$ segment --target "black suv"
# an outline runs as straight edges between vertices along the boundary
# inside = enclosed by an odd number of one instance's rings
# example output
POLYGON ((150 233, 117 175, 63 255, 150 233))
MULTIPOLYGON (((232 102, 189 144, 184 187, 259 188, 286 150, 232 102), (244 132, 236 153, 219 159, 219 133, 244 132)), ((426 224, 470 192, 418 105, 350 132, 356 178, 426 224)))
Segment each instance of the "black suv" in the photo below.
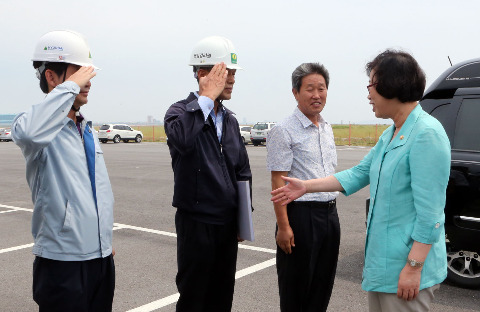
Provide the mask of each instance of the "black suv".
POLYGON ((480 287, 480 58, 459 63, 449 68, 428 88, 420 102, 423 109, 441 122, 450 140, 451 146, 451 170, 447 193, 445 212, 446 219, 445 224, 448 259, 448 280, 465 287, 480 287))

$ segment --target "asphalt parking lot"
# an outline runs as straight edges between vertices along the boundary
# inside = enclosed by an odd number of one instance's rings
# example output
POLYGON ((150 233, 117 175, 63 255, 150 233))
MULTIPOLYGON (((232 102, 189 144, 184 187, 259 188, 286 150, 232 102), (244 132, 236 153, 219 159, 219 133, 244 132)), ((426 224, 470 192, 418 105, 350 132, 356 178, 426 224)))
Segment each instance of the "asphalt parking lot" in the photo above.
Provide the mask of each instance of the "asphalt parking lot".
MULTIPOLYGON (((144 143, 137 143, 102 144, 116 200, 115 211, 114 246, 117 253, 115 257, 117 277, 114 304, 114 311, 174 311, 178 296, 175 284, 176 264, 176 243, 174 221, 175 209, 171 207, 173 187, 173 178, 167 144, 163 143, 144 143)), ((25 180, 24 160, 19 149, 11 142, 0 142, 0 275, 0 311, 36 311, 37 307, 31 297, 31 277, 33 257, 31 250, 33 240, 30 233, 30 223, 32 204, 28 187, 25 180)), ((269 199, 270 178, 265 166, 266 149, 262 146, 257 147, 247 146, 253 174, 253 193, 255 241, 241 243, 239 251, 233 311, 250 311, 273 312, 279 311, 279 303, 275 263, 275 216, 269 199)), ((365 199, 369 196, 366 188, 349 197, 339 195, 338 204, 342 235, 338 268, 329 311, 367 311, 366 292, 361 290, 361 274, 363 263, 363 246, 365 235, 365 199)), ((444 283, 436 295, 431 311, 480 311, 480 291, 464 289, 444 283)), ((368 152, 368 148, 338 147, 339 171, 355 164, 368 152)))

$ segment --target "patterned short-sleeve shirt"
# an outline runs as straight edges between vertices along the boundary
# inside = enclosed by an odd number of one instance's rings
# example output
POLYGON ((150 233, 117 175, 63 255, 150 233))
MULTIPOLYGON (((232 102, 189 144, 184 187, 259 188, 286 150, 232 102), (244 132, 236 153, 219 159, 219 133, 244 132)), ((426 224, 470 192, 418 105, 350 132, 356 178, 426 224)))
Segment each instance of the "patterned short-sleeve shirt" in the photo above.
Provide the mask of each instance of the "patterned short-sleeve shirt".
MULTIPOLYGON (((270 130, 267 139, 267 169, 270 171, 288 171, 288 176, 305 180, 325 177, 334 174, 337 163, 337 157, 332 127, 319 115, 319 128, 314 124, 296 107, 292 115, 288 117, 270 130)), ((338 192, 324 192, 320 193, 308 193, 296 200, 298 201, 329 201, 334 199, 338 196, 338 192)))

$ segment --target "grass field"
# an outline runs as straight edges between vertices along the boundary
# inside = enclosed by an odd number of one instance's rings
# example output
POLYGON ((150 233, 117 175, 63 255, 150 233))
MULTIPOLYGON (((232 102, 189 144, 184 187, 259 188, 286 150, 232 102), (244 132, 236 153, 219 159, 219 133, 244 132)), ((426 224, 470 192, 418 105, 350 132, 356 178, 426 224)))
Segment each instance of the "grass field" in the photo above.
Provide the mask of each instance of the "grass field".
POLYGON ((332 125, 336 145, 342 145, 365 146, 374 146, 378 140, 379 136, 383 133, 383 131, 389 127, 389 125, 332 125))
MULTIPOLYGON (((350 125, 332 125, 336 145, 368 146, 372 146, 375 145, 379 137, 389 125, 350 125)), ((158 125, 152 126, 140 125, 142 126, 130 126, 135 129, 142 131, 143 135, 144 135, 143 140, 147 142, 166 142, 166 135, 163 126, 158 125)), ((94 128, 98 130, 98 126, 94 128)))
POLYGON ((157 126, 130 126, 136 130, 138 130, 142 131, 143 135, 143 140, 147 142, 166 142, 166 135, 164 129, 164 127, 159 125, 155 125, 157 126))

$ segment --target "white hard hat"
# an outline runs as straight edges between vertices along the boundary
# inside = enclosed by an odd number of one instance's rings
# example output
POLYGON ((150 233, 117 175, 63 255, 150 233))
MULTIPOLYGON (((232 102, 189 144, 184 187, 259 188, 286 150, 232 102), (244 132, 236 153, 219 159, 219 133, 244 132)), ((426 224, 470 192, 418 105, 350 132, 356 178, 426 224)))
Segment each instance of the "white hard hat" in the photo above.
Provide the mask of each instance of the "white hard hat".
POLYGON ((82 66, 92 66, 96 69, 100 69, 93 64, 89 46, 84 36, 76 32, 67 30, 59 30, 57 31, 52 31, 45 34, 39 39, 35 48, 32 61, 55 62, 72 64, 82 66))
POLYGON ((234 47, 232 43, 229 39, 223 37, 217 36, 211 36, 203 39, 198 42, 194 48, 191 55, 189 65, 194 66, 212 66, 220 62, 224 62, 228 69, 243 69, 237 65, 237 55, 234 47))

